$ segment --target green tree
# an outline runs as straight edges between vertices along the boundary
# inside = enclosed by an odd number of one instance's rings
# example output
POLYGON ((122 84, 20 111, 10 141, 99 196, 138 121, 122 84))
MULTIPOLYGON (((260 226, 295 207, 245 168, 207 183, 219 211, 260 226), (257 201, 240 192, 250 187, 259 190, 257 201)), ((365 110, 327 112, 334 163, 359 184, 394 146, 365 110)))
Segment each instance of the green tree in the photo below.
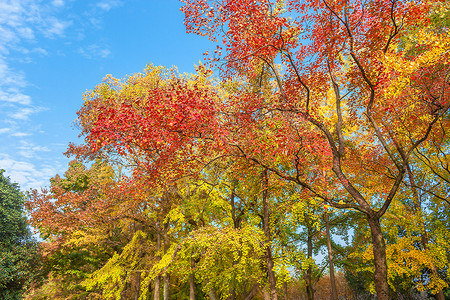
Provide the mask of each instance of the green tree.
POLYGON ((38 253, 38 247, 27 224, 26 217, 23 208, 25 195, 19 189, 18 184, 11 182, 9 178, 4 176, 5 170, 0 170, 0 299, 5 300, 20 299, 25 291, 29 286, 38 273, 37 257, 38 253))

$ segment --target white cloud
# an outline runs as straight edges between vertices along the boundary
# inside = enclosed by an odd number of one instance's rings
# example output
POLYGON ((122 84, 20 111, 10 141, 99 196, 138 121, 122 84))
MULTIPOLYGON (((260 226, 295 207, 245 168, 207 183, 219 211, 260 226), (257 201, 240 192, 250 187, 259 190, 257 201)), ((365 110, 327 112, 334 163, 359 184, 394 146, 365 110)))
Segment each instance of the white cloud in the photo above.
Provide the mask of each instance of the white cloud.
POLYGON ((1 50, 0 52, 0 102, 9 102, 16 103, 24 105, 29 105, 31 102, 31 98, 27 95, 20 91, 28 85, 25 79, 23 72, 15 71, 10 68, 7 63, 5 57, 1 55, 1 50))
POLYGON ((9 115, 12 119, 25 121, 29 119, 30 115, 43 111, 45 109, 38 107, 23 107, 25 108, 21 108, 17 111, 12 113, 9 113, 9 115))
POLYGON ((29 27, 20 27, 22 28, 17 28, 17 31, 20 36, 21 37, 27 39, 34 39, 35 36, 33 30, 29 27))
MULTIPOLYGON (((12 125, 12 127, 8 127, 0 128, 0 135, 3 134, 8 134, 8 136, 15 137, 22 137, 31 136, 32 134, 27 132, 19 131, 18 130, 16 124, 17 126, 17 122, 13 122, 9 125, 12 125)), ((39 149, 38 147, 37 149, 39 149)))
POLYGON ((38 47, 36 48, 34 48, 30 51, 33 53, 35 53, 46 56, 47 54, 48 56, 48 52, 45 49, 38 47))
POLYGON ((32 188, 36 189, 48 185, 49 179, 57 174, 60 168, 55 163, 53 166, 46 164, 42 167, 24 160, 16 160, 12 158, 7 154, 0 153, 0 169, 4 169, 6 171, 5 175, 10 177, 12 182, 16 182, 20 184, 21 190, 28 190, 32 188))
POLYGON ((39 146, 28 143, 25 143, 25 145, 19 147, 19 149, 22 149, 31 151, 36 152, 40 151, 45 152, 50 152, 50 149, 47 147, 43 146, 39 146))
POLYGON ((37 12, 34 3, 26 0, 24 1, 10 1, 6 4, 5 1, 1 1, 0 6, 0 44, 3 45, 0 49, 0 53, 8 53, 8 49, 15 47, 22 39, 30 40, 35 38, 34 29, 33 31, 32 26, 41 21, 41 14, 38 10, 37 12))
POLYGON ((48 147, 36 145, 33 144, 25 141, 21 141, 21 146, 18 147, 20 155, 26 158, 35 158, 37 152, 50 152, 50 150, 48 147))
POLYGON ((50 5, 44 2, 32 0, 8 1, 0 1, 0 53, 7 54, 9 50, 14 48, 24 40, 35 40, 37 35, 41 34, 48 38, 63 36, 67 28, 72 25, 72 21, 61 17, 56 17, 57 12, 64 6, 64 0, 53 0, 50 5))
POLYGON ((122 5, 122 2, 117 0, 105 0, 98 2, 96 6, 103 10, 108 11, 114 8, 118 7, 122 5))
MULTIPOLYGON (((20 63, 32 62, 38 55, 49 55, 46 49, 45 38, 60 39, 64 37, 64 41, 69 43, 75 40, 79 42, 85 39, 85 33, 89 30, 102 28, 101 17, 104 13, 122 5, 123 1, 113 0, 96 0, 87 5, 88 10, 81 12, 69 9, 75 1, 57 0, 0 0, 0 108, 3 114, 0 125, 0 136, 14 140, 14 144, 22 138, 37 132, 24 127, 30 125, 30 116, 45 109, 41 107, 36 107, 26 88, 34 87, 32 83, 28 83, 24 72, 20 70, 20 63), (97 28, 90 23, 91 19, 96 20, 97 28)), ((48 184, 48 179, 56 174, 59 166, 59 170, 65 167, 65 163, 58 162, 50 157, 55 145, 47 147, 23 142, 18 146, 4 147, 9 154, 0 154, 0 168, 4 169, 14 182, 21 184, 22 189, 35 188, 48 184), (46 161, 45 156, 50 156, 46 161)), ((80 53, 89 58, 106 58, 111 56, 111 51, 108 46, 97 43, 80 50, 80 53)), ((55 53, 64 53, 65 47, 54 48, 55 53)), ((40 124, 32 124, 34 129, 40 124)), ((67 43, 58 43, 62 45, 67 43)))
POLYGON ((101 18, 95 17, 91 17, 90 16, 89 21, 93 28, 100 29, 102 28, 103 22, 101 18))
POLYGON ((16 132, 10 135, 16 137, 22 137, 29 136, 32 134, 28 133, 20 132, 16 132))
POLYGON ((84 48, 79 48, 79 53, 86 57, 87 58, 91 59, 98 58, 105 58, 109 57, 112 53, 108 48, 107 46, 101 46, 96 44, 92 44, 84 48))
POLYGON ((5 92, 1 90, 0 91, 0 101, 7 102, 9 102, 24 105, 30 105, 31 103, 31 97, 27 95, 21 93, 17 91, 5 92))
POLYGON ((23 10, 19 1, 8 1, 10 2, 1 1, 0 4, 0 20, 4 23, 5 23, 10 26, 14 26, 17 25, 18 21, 23 10))
POLYGON ((66 29, 68 27, 72 25, 72 21, 63 21, 58 19, 54 17, 49 17, 47 20, 43 30, 44 35, 49 38, 53 38, 59 36, 63 36, 66 29))
POLYGON ((0 53, 8 53, 8 49, 7 46, 11 46, 19 41, 19 38, 16 33, 10 28, 6 28, 2 26, 0 26, 0 42, 3 46, 0 46, 0 53))
POLYGON ((8 87, 9 88, 22 88, 28 85, 23 74, 23 72, 20 72, 14 71, 9 67, 4 58, 0 56, 0 88, 8 87))
POLYGON ((52 3, 52 5, 56 7, 60 7, 64 6, 64 1, 62 0, 53 0, 52 3))
POLYGON ((4 134, 10 132, 11 130, 11 128, 0 128, 0 134, 4 134))

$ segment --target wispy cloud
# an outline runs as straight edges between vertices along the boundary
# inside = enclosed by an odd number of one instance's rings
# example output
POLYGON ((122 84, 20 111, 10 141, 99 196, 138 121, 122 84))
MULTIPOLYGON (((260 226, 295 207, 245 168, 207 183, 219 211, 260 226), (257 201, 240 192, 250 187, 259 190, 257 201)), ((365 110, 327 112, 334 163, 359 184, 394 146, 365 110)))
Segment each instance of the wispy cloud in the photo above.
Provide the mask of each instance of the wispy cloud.
POLYGON ((0 4, 0 19, 4 21, 1 23, 3 23, 9 26, 15 26, 20 23, 21 16, 23 13, 23 8, 20 1, 1 1, 0 4))
POLYGON ((37 152, 50 152, 50 150, 49 148, 45 146, 41 146, 30 143, 25 141, 21 141, 21 146, 18 147, 20 155, 26 158, 35 158, 37 152))
POLYGON ((0 89, 4 89, 5 87, 10 88, 22 88, 28 85, 27 84, 23 72, 15 71, 11 69, 8 65, 5 60, 5 58, 0 55, 0 89))
POLYGON ((114 8, 118 7, 122 5, 122 1, 114 0, 105 0, 98 2, 96 6, 105 11, 108 11, 114 8))
POLYGON ((0 128, 0 134, 4 134, 10 132, 11 130, 11 128, 0 128))
MULTIPOLYGON (((16 138, 19 137, 21 138, 30 136, 33 134, 30 132, 22 131, 18 128, 21 127, 16 125, 18 125, 16 121, 11 121, 10 119, 10 124, 8 124, 12 127, 6 127, 0 128, 0 135, 5 135, 16 138)), ((31 130, 32 131, 35 129, 31 130)))
POLYGON ((92 44, 88 46, 83 48, 79 48, 79 53, 86 57, 87 58, 91 59, 98 58, 105 58, 110 57, 112 53, 107 46, 95 44, 92 44))
POLYGON ((50 17, 45 23, 43 30, 44 35, 48 38, 54 38, 59 36, 63 36, 66 29, 74 23, 71 21, 63 21, 58 19, 54 17, 50 17))
POLYGON ((29 27, 19 27, 18 29, 17 27, 17 32, 21 38, 30 39, 34 39, 35 37, 33 30, 29 27))
POLYGON ((48 55, 47 49, 46 51, 45 49, 38 47, 31 49, 30 53, 31 52, 32 53, 36 53, 42 55, 46 55, 44 56, 48 55))
POLYGON ((60 167, 56 164, 52 166, 47 164, 43 164, 43 166, 39 166, 35 163, 32 163, 25 160, 18 160, 11 158, 9 154, 0 153, 0 168, 6 170, 6 175, 10 177, 13 182, 18 182, 22 190, 28 190, 32 188, 36 189, 47 185, 50 178, 60 171, 60 167))
POLYGON ((53 0, 52 3, 52 5, 56 7, 61 7, 65 5, 63 4, 65 4, 63 0, 53 0))
POLYGON ((29 136, 32 134, 28 133, 20 132, 16 132, 10 135, 16 137, 22 137, 29 136))
POLYGON ((20 91, 27 86, 27 82, 23 73, 12 70, 7 64, 3 57, 0 54, 0 102, 9 102, 24 105, 31 105, 31 97, 20 91))
POLYGON ((9 117, 15 120, 22 120, 20 121, 28 120, 31 115, 45 110, 44 108, 38 107, 25 107, 23 108, 19 108, 17 111, 9 113, 9 117))
POLYGON ((65 31, 72 23, 71 21, 55 17, 54 12, 55 8, 64 6, 64 1, 52 1, 53 6, 30 0, 23 0, 19 1, 0 1, 0 46, 0 53, 7 54, 9 49, 13 48, 23 40, 34 40, 38 33, 51 38, 63 35, 65 31))
MULTIPOLYGON (((33 115, 46 109, 36 105, 29 91, 36 87, 33 82, 29 83, 24 72, 20 68, 20 64, 33 62, 38 56, 45 56, 66 51, 65 47, 49 48, 45 45, 67 45, 75 40, 79 43, 86 39, 93 26, 89 20, 96 20, 97 24, 94 29, 101 29, 102 22, 102 15, 114 8, 121 6, 123 2, 115 0, 97 0, 84 6, 86 11, 72 10, 75 1, 59 0, 51 0, 47 1, 37 0, 0 0, 0 108, 2 112, 0 120, 0 134, 3 139, 8 139, 15 145, 10 148, 5 146, 0 149, 0 168, 5 169, 7 174, 24 189, 35 188, 48 184, 48 179, 64 167, 65 163, 55 161, 52 155, 54 146, 42 146, 18 140, 24 139, 33 140, 32 136, 38 132, 39 124, 33 124, 33 115), (68 43, 45 43, 47 39, 60 40, 68 43)), ((87 42, 88 46, 78 50, 79 54, 91 59, 106 58, 112 55, 111 50, 105 42, 87 42)))
POLYGON ((9 102, 25 105, 30 105, 31 103, 31 97, 27 95, 21 93, 15 89, 12 89, 8 92, 7 92, 0 90, 0 101, 9 102))
MULTIPOLYGON (((0 101, 5 101, 25 105, 31 105, 31 98, 21 90, 28 85, 22 72, 12 69, 8 62, 8 58, 15 50, 21 53, 30 55, 32 54, 47 55, 47 51, 41 47, 34 47, 30 49, 23 46, 25 41, 36 40, 36 36, 39 35, 49 38, 53 38, 63 36, 68 27, 72 26, 72 21, 57 17, 55 7, 60 7, 64 6, 64 2, 55 0, 52 3, 53 7, 47 4, 32 0, 23 0, 19 1, 0 1, 0 101)), ((27 57, 19 61, 29 62, 31 58, 27 57)))

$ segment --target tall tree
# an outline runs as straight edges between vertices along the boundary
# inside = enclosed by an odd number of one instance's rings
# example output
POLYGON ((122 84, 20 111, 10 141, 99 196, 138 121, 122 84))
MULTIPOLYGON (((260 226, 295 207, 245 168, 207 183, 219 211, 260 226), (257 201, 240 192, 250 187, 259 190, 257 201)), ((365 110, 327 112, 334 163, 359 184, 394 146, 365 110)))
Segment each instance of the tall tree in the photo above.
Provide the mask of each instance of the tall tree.
POLYGON ((98 162, 88 169, 80 162, 74 161, 69 164, 69 168, 62 178, 58 175, 51 179, 50 190, 32 191, 26 205, 31 217, 30 222, 38 230, 43 241, 41 244, 43 249, 43 270, 48 278, 42 287, 37 287, 31 297, 38 297, 42 290, 48 290, 47 296, 54 298, 63 298, 83 293, 85 291, 80 284, 89 274, 107 260, 113 247, 106 239, 115 240, 104 226, 99 226, 107 219, 100 219, 101 211, 110 207, 107 198, 100 199, 99 195, 107 191, 107 187, 111 182, 112 171, 110 167, 98 162), (95 242, 99 247, 89 247, 95 242))
POLYGON ((22 299, 23 294, 37 276, 39 273, 39 259, 38 244, 33 237, 30 229, 28 225, 24 210, 25 196, 19 189, 18 184, 11 182, 9 178, 4 175, 5 170, 0 170, 0 298, 7 300, 22 299))
MULTIPOLYGON (((273 160, 272 152, 265 148, 263 154, 255 153, 253 149, 240 141, 232 141, 237 154, 254 161, 283 178, 297 183, 332 206, 338 208, 351 208, 363 213, 370 228, 375 268, 374 279, 378 299, 389 299, 387 272, 386 249, 380 221, 397 194, 413 152, 434 134, 437 122, 442 119, 449 106, 448 60, 449 52, 448 34, 437 32, 428 26, 430 3, 417 1, 293 1, 248 0, 228 1, 186 0, 184 8, 187 31, 207 36, 214 41, 222 41, 226 49, 224 73, 226 77, 239 76, 254 77, 256 65, 266 64, 276 79, 278 90, 269 106, 260 100, 260 94, 246 95, 237 100, 268 117, 276 116, 285 123, 280 127, 291 128, 291 134, 287 131, 278 133, 286 141, 281 149, 292 156, 293 166, 287 171, 273 160), (317 167, 307 166, 305 160, 324 155, 324 167, 329 170, 331 186, 317 181, 317 167), (408 36, 415 31, 417 38, 415 43, 404 43, 402 39, 408 36), (278 59, 285 65, 284 75, 275 64, 278 59)), ((255 127, 247 126, 246 135, 255 138, 255 127)), ((245 116, 246 122, 257 121, 251 113, 245 116)))

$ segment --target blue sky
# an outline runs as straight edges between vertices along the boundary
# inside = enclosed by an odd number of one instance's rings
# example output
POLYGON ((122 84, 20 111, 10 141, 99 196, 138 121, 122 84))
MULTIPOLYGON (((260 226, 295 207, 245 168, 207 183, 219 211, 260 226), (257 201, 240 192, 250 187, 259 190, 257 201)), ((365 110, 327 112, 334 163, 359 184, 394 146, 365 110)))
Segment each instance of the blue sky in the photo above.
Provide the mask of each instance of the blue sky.
POLYGON ((78 129, 73 126, 77 110, 82 106, 82 94, 97 85, 107 73, 119 78, 141 71, 149 63, 156 65, 177 66, 180 72, 192 72, 206 50, 215 48, 206 38, 184 33, 183 14, 179 10, 181 4, 176 0, 47 0, 0 0, 0 169, 4 169, 13 182, 18 182, 23 190, 47 186, 50 178, 65 171, 69 160, 63 154, 69 142, 80 142, 78 129))

